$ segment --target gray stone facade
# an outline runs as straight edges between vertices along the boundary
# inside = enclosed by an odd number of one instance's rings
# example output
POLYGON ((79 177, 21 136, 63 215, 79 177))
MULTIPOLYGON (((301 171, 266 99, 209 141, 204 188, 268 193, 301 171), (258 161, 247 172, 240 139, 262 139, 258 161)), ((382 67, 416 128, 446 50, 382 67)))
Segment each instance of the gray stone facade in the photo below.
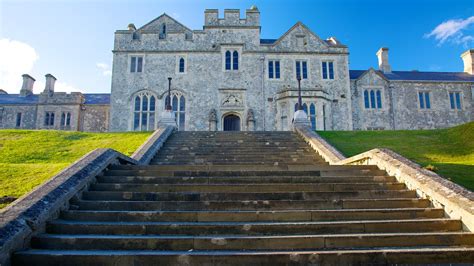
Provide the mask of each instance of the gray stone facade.
POLYGON ((413 74, 406 80, 393 77, 388 59, 388 48, 383 48, 377 54, 380 70, 355 71, 349 70, 349 49, 333 37, 323 40, 301 23, 297 23, 277 40, 260 39, 260 13, 256 7, 246 10, 246 18, 241 18, 238 10, 226 9, 221 19, 216 9, 206 10, 203 30, 192 30, 165 14, 138 29, 132 24, 125 30, 118 30, 115 34, 111 102, 111 131, 150 129, 158 127, 160 114, 165 108, 168 86, 168 77, 172 78, 171 89, 172 95, 185 100, 183 126, 179 129, 190 130, 224 130, 224 118, 229 114, 240 117, 240 130, 289 130, 297 99, 296 61, 306 61, 307 75, 301 82, 303 102, 314 129, 321 130, 413 129, 448 127, 473 120, 472 88, 474 81, 472 73, 454 73, 443 81, 434 72, 423 81, 426 71, 413 74), (381 108, 365 108, 364 89, 380 89, 381 108), (430 109, 420 110, 416 92, 421 90, 430 92, 430 109), (156 102, 156 111, 150 112, 143 110, 143 104, 135 106, 137 95, 141 100, 144 92, 147 96, 148 109, 151 96, 156 102), (238 53, 238 70, 226 69, 226 51, 238 53), (462 92, 462 109, 450 109, 450 91, 462 92), (132 71, 134 58, 141 58, 141 71, 132 71), (279 61, 279 78, 275 78, 276 72, 274 61, 279 61), (331 74, 327 73, 330 61, 332 65, 331 74), (252 113, 252 122, 248 122, 248 113, 252 113), (180 70, 180 60, 185 62, 180 70))
POLYGON ((101 132, 108 131, 108 121, 110 105, 110 94, 85 94, 78 92, 67 93, 54 91, 54 85, 55 77, 49 74, 46 75, 46 86, 43 92, 39 94, 33 94, 33 85, 35 80, 30 76, 25 74, 23 77, 23 84, 20 94, 0 94, 0 128, 33 129, 50 129, 61 130, 101 132))
POLYGON ((373 130, 396 129, 427 129, 453 126, 474 120, 474 50, 469 50, 461 55, 464 65, 464 72, 439 72, 393 71, 389 63, 388 48, 381 48, 377 53, 379 70, 349 70, 349 48, 334 37, 323 40, 299 21, 278 39, 260 39, 260 11, 255 7, 246 10, 245 18, 240 18, 240 10, 226 9, 222 19, 214 8, 206 10, 203 30, 191 30, 166 14, 160 16, 138 29, 130 23, 127 30, 116 30, 114 39, 112 85, 111 94, 54 93, 54 76, 47 75, 46 89, 39 95, 32 95, 34 79, 26 75, 19 95, 0 94, 0 128, 16 128, 18 113, 22 113, 21 128, 47 128, 92 131, 113 131, 154 130, 165 121, 165 104, 168 94, 169 78, 171 78, 171 105, 179 130, 211 131, 228 129, 239 130, 290 130, 298 99, 297 72, 301 78, 303 108, 314 130, 373 130), (70 125, 64 127, 62 113, 71 113, 70 125), (46 114, 55 112, 54 123, 46 125, 46 114))

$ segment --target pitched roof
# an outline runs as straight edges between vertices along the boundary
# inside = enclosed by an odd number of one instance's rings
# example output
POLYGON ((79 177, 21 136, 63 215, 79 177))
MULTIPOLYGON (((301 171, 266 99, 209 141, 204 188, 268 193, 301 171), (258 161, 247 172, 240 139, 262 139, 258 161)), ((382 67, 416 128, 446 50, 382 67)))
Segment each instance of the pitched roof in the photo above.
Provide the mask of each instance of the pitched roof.
POLYGON ((0 94, 0 104, 12 104, 23 105, 36 104, 38 103, 39 95, 31 95, 23 97, 22 96, 21 98, 19 94, 0 94))
MULTIPOLYGON (((19 94, 0 94, 0 104, 17 105, 31 105, 38 104, 39 96, 38 94, 34 95, 30 95, 22 98, 19 94)), ((89 94, 83 94, 85 98, 85 104, 96 105, 103 105, 110 104, 110 93, 93 93, 89 94)))
MULTIPOLYGON (((474 82, 474 76, 463 72, 433 72, 411 71, 393 71, 390 73, 384 73, 378 70, 375 71, 380 74, 389 80, 397 80, 420 81, 440 81, 463 82, 474 82)), ((356 79, 363 75, 367 70, 350 70, 350 79, 356 79)))
POLYGON ((94 94, 92 93, 90 94, 84 94, 85 98, 85 104, 98 104, 96 105, 105 104, 110 104, 110 93, 98 93, 94 94))
POLYGON ((260 44, 272 44, 276 42, 278 40, 276 39, 260 39, 260 44))

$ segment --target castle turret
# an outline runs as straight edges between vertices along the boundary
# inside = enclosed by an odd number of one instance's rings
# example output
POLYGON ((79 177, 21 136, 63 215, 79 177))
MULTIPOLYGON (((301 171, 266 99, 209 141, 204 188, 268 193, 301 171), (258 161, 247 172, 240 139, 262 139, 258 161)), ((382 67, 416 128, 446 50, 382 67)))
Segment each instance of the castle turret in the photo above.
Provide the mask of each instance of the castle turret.
POLYGON ((23 78, 23 82, 22 87, 20 91, 20 95, 21 97, 25 97, 33 94, 33 87, 35 80, 34 78, 27 74, 23 74, 22 76, 23 78))

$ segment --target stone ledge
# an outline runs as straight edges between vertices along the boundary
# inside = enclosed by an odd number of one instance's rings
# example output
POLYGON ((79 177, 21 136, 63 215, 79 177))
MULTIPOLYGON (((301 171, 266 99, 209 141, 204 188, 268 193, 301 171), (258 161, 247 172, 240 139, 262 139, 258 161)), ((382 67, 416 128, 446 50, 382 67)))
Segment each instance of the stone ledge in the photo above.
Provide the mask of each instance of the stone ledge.
POLYGON ((375 149, 347 158, 330 144, 313 131, 308 127, 297 126, 293 129, 320 155, 331 165, 375 165, 389 174, 396 177, 399 182, 405 183, 408 188, 417 191, 418 196, 431 200, 435 206, 444 208, 447 215, 452 218, 462 220, 465 229, 474 232, 474 193, 442 177, 431 171, 424 169, 417 164, 406 158, 388 149, 375 149))
POLYGON ((132 159, 136 160, 138 165, 147 165, 153 158, 162 146, 167 139, 174 131, 174 127, 170 126, 164 126, 166 127, 161 127, 156 130, 131 156, 132 159))
POLYGON ((419 165, 404 157, 388 149, 374 149, 340 161, 335 164, 342 165, 357 165, 364 164, 377 165, 380 169, 385 170, 388 174, 396 177, 400 182, 405 183, 408 188, 417 191, 418 196, 431 200, 436 207, 443 207, 447 215, 452 218, 461 219, 465 228, 470 231, 474 231, 474 193, 442 177, 431 171, 424 169, 419 165))

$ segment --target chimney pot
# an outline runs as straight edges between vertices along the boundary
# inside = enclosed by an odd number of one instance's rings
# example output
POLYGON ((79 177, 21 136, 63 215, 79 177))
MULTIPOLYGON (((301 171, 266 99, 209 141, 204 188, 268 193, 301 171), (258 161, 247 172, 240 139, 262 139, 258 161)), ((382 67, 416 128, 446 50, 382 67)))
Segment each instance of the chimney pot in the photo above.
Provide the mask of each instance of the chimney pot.
POLYGON ((384 73, 391 73, 391 67, 389 63, 388 57, 388 53, 389 49, 385 47, 383 47, 379 49, 376 54, 378 58, 378 60, 379 70, 383 72, 384 73))

